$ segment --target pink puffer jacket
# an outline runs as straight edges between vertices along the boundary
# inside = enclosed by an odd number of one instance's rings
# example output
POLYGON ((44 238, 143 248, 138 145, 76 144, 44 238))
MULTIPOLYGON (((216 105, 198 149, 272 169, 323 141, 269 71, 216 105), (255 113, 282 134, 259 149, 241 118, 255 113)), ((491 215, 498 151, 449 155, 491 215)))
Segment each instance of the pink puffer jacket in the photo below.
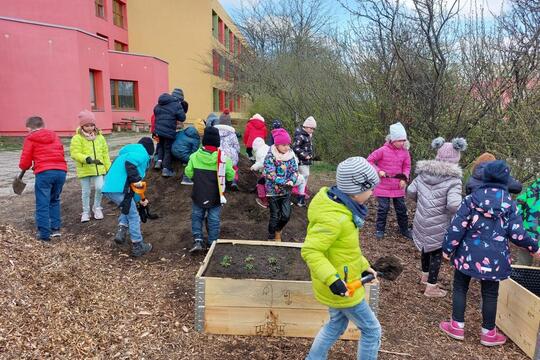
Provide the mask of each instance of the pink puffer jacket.
POLYGON ((378 171, 384 171, 389 177, 381 178, 381 181, 375 189, 373 193, 374 196, 381 197, 396 198, 405 196, 405 189, 400 189, 400 179, 390 177, 399 174, 405 174, 409 179, 411 167, 411 160, 409 151, 403 148, 399 149, 397 148, 389 142, 378 149, 371 153, 367 159, 378 171))

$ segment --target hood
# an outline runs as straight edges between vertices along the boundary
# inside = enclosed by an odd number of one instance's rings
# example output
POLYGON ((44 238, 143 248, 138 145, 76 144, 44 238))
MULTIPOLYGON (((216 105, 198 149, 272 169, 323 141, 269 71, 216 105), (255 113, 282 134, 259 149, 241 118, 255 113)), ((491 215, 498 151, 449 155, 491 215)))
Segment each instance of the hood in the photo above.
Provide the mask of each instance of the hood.
POLYGON ((198 139, 196 140, 200 139, 200 137, 198 132, 196 128, 192 126, 188 126, 184 131, 185 135, 191 138, 198 139))
POLYGON ((158 103, 160 105, 166 105, 173 102, 177 102, 179 101, 178 98, 175 97, 167 93, 163 93, 163 94, 159 96, 158 103))
POLYGON ((211 113, 207 116, 206 121, 206 125, 207 127, 216 125, 219 121, 219 120, 218 116, 214 113, 211 113))
POLYGON ((57 137, 56 133, 54 131, 46 129, 41 129, 34 131, 27 136, 28 139, 35 142, 43 144, 50 144, 54 142, 57 137))
POLYGON ((257 129, 261 129, 265 128, 265 124, 264 121, 261 120, 256 118, 253 118, 248 121, 248 123, 249 123, 257 129))
POLYGON ((501 188, 489 186, 484 186, 475 191, 471 194, 472 200, 476 210, 484 214, 485 217, 489 218, 496 217, 500 217, 505 214, 509 214, 512 210, 512 198, 506 190, 501 188))
POLYGON ((122 155, 133 152, 142 152, 145 154, 147 154, 147 152, 145 148, 142 144, 136 143, 134 144, 128 144, 121 148, 118 154, 119 156, 122 155))
POLYGON ((220 133, 220 136, 228 136, 232 135, 236 136, 236 132, 234 128, 231 126, 220 124, 213 126, 218 129, 220 133))
MULTIPOLYGON (((385 139, 385 146, 387 146, 392 149, 398 150, 402 150, 401 149, 397 149, 391 142, 390 137, 390 135, 387 135, 385 139)), ((411 146, 409 140, 406 140, 404 145, 402 149, 409 151, 411 146)))
POLYGON ((423 160, 417 162, 415 171, 427 184, 433 185, 441 182, 441 178, 461 178, 463 174, 461 167, 458 165, 453 163, 435 160, 423 160))
POLYGON ((479 164, 475 167, 473 172, 472 175, 475 179, 482 181, 483 179, 484 169, 487 163, 488 162, 484 162, 479 164))
MULTIPOLYGON (((82 127, 78 127, 75 132, 76 134, 80 134, 78 135, 85 136, 82 133, 81 128, 82 127)), ((102 134, 101 130, 96 127, 96 133, 97 135, 101 135, 102 134)))
POLYGON ((264 146, 266 145, 266 144, 263 138, 258 137, 254 139, 252 146, 253 150, 257 152, 260 149, 264 146))
POLYGON ((302 128, 304 127, 300 127, 296 128, 295 132, 295 136, 298 135, 311 136, 302 128))
POLYGON ((184 101, 184 94, 182 89, 176 88, 172 91, 171 95, 175 97, 180 101, 184 101))

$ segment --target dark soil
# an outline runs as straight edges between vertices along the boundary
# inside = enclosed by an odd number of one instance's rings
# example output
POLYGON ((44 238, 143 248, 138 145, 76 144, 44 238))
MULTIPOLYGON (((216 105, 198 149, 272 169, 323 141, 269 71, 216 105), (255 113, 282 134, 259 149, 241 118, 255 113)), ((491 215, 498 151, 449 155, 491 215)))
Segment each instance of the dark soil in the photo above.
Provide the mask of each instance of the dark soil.
POLYGON ((264 279, 310 281, 309 271, 300 254, 300 248, 276 246, 233 244, 216 244, 215 248, 206 270, 203 275, 210 277, 215 277, 239 279, 264 279))

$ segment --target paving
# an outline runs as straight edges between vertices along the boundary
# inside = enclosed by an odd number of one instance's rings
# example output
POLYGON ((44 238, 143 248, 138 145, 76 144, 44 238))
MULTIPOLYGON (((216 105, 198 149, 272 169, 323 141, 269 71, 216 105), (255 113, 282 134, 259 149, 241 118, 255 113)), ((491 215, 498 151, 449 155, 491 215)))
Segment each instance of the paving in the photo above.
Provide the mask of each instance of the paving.
MULTIPOLYGON (((21 150, 15 151, 0 151, 0 167, 2 170, 0 173, 0 196, 17 196, 13 193, 12 186, 13 179, 19 174, 20 170, 18 166, 21 152, 21 150)), ((111 160, 116 156, 120 148, 126 144, 136 142, 144 135, 139 133, 125 133, 114 133, 107 136, 107 141, 109 149, 111 160)), ((65 155, 68 165, 68 170, 67 177, 70 178, 76 177, 75 164, 69 155, 69 144, 70 138, 62 138, 65 150, 65 155)), ((33 192, 35 179, 33 172, 29 169, 24 176, 23 180, 27 185, 24 192, 33 192)))

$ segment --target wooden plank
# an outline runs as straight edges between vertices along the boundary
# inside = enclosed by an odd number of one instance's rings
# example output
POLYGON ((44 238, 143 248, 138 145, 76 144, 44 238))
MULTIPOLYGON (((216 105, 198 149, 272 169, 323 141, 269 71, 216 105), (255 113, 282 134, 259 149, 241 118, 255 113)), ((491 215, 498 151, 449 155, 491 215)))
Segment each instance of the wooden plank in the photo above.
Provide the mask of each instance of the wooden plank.
POLYGON ((256 246, 260 245, 265 246, 278 246, 298 248, 302 247, 303 243, 287 242, 266 241, 254 240, 241 240, 225 239, 221 239, 216 242, 224 244, 243 245, 252 245, 256 246))
MULTIPOLYGON (((240 334, 254 336, 279 336, 302 337, 315 337, 320 329, 329 317, 327 309, 298 311, 298 309, 270 309, 262 307, 258 308, 212 307, 206 307, 205 312, 205 326, 204 331, 208 333, 236 335, 240 334)), ((355 340, 359 339, 359 332, 354 324, 349 323, 349 326, 340 339, 355 340)))
POLYGON ((210 248, 204 259, 203 263, 199 269, 199 270, 196 275, 196 278, 202 277, 203 274, 206 269, 207 268, 217 243, 216 241, 212 243, 210 248))
POLYGON ((534 355, 538 337, 540 321, 540 298, 513 280, 509 279, 501 282, 499 292, 497 315, 497 326, 532 359, 534 355))

